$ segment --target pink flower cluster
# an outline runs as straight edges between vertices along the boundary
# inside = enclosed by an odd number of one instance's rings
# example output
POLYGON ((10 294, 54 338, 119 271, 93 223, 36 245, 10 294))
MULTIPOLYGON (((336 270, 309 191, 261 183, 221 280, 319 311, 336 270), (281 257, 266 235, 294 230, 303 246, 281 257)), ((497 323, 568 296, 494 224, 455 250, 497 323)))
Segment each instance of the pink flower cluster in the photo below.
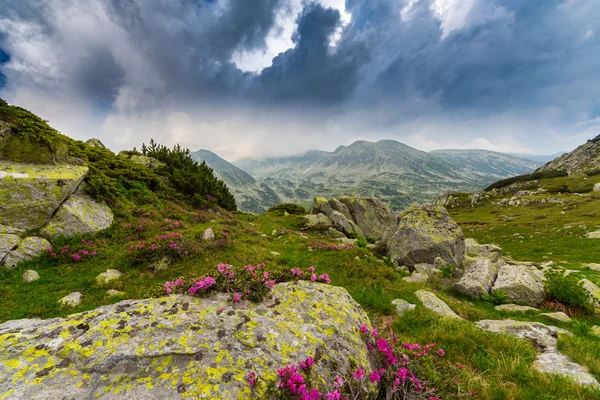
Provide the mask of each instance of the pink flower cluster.
MULTIPOLYGON (((47 248, 45 252, 53 258, 57 258, 61 257, 64 258, 68 258, 78 262, 87 257, 93 257, 97 255, 97 252, 93 250, 79 249, 75 251, 71 249, 69 245, 65 245, 58 253, 51 248, 47 248)), ((82 240, 82 244, 88 247, 92 245, 91 241, 82 240)))
POLYGON ((165 282, 164 288, 165 286, 165 291, 167 294, 171 294, 174 288, 185 285, 184 284, 183 280, 181 277, 176 280, 171 282, 169 281, 165 282))
POLYGON ((309 244, 309 246, 314 250, 344 250, 348 251, 353 249, 353 245, 344 244, 334 245, 336 244, 323 243, 314 241, 309 244))
POLYGON ((219 273, 225 275, 230 279, 232 279, 234 277, 234 273, 233 268, 231 265, 227 264, 218 264, 217 267, 219 273))
POLYGON ((216 282, 215 278, 210 277, 201 277, 199 280, 195 281, 188 291, 188 294, 193 295, 195 295, 198 291, 202 291, 207 289, 214 285, 216 282))

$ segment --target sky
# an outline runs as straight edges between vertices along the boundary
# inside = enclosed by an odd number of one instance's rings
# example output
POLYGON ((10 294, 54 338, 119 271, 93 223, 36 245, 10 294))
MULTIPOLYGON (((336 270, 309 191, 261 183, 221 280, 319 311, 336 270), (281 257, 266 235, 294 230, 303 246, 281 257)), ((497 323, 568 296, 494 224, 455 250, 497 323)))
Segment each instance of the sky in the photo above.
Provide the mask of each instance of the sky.
POLYGON ((152 138, 167 145, 178 143, 193 150, 210 149, 225 158, 287 156, 313 149, 328 150, 360 140, 394 139, 425 151, 442 148, 476 148, 515 153, 549 154, 572 149, 600 134, 600 0, 99 0, 0 0, 0 97, 11 103, 30 109, 66 135, 83 141, 94 136, 114 151, 133 148, 152 138))

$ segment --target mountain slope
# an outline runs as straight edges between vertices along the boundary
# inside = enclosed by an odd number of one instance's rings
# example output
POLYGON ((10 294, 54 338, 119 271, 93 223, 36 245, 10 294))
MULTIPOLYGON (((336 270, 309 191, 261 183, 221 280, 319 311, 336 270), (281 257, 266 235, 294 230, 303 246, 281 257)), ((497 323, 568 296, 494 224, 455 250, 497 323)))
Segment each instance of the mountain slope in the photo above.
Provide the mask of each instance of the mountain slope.
POLYGON ((244 211, 256 213, 262 213, 267 209, 281 202, 278 195, 266 185, 258 182, 249 174, 215 154, 206 150, 200 150, 189 154, 195 161, 204 162, 213 169, 215 174, 226 183, 235 196, 238 207, 244 211))
POLYGON ((462 172, 465 177, 469 176, 476 180, 486 181, 491 183, 497 180, 512 176, 531 173, 543 163, 502 153, 485 150, 474 149, 460 150, 449 149, 447 150, 436 150, 429 153, 446 161, 462 172))
POLYGON ((588 140, 585 144, 581 145, 571 152, 563 155, 549 162, 537 170, 539 172, 554 170, 566 170, 571 175, 581 175, 589 171, 600 168, 600 135, 592 139, 588 140))

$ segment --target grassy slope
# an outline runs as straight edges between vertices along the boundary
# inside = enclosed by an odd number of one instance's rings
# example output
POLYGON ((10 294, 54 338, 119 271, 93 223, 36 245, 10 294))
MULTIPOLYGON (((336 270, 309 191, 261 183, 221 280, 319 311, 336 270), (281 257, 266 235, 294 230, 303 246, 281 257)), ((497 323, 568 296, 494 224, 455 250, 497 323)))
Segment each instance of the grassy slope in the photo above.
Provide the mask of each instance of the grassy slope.
MULTIPOLYGON (((446 349, 448 360, 452 363, 442 376, 430 375, 443 399, 472 398, 471 389, 484 399, 592 399, 600 396, 563 379, 537 374, 531 367, 535 354, 533 346, 523 341, 482 331, 467 322, 441 320, 417 303, 414 291, 428 286, 424 284, 409 284, 401 280, 401 276, 366 249, 356 247, 351 250, 309 251, 307 245, 314 240, 335 243, 312 232, 305 238, 297 231, 297 217, 270 214, 259 216, 194 211, 178 205, 159 202, 139 208, 131 203, 117 205, 117 221, 112 229, 93 239, 93 244, 87 249, 98 251, 98 256, 78 262, 68 259, 57 261, 45 256, 10 271, 0 270, 0 321, 19 318, 62 316, 75 311, 81 311, 116 302, 123 298, 109 298, 105 293, 108 288, 125 291, 127 298, 142 298, 155 294, 164 283, 181 275, 193 277, 213 273, 217 263, 228 263, 240 266, 265 262, 270 269, 317 266, 317 272, 329 272, 333 284, 345 287, 359 303, 365 307, 374 321, 393 320, 390 302, 399 297, 418 304, 416 311, 395 319, 394 327, 406 342, 436 342, 446 349), (191 252, 166 270, 154 273, 145 265, 133 265, 127 249, 131 245, 167 232, 177 232, 183 235, 183 249, 191 252), (76 289, 84 294, 84 302, 74 310, 58 307, 57 300, 76 289), (205 245, 198 238, 209 225, 215 229, 218 239, 227 230, 231 236, 230 242, 220 241, 213 245, 205 245), (122 278, 103 287, 96 284, 95 277, 108 268, 116 268, 124 273, 122 278), (20 276, 27 269, 36 269, 42 278, 30 284, 22 284, 20 276), (455 365, 456 361, 467 367, 463 370, 455 365), (266 233, 269 238, 261 238, 260 233, 266 233), (178 221, 181 226, 175 227, 172 221, 178 221), (278 235, 270 234, 277 229, 278 235), (137 228, 141 222, 143 230, 137 228)), ((462 316, 472 321, 500 318, 532 319, 547 322, 534 316, 512 315, 495 311, 492 304, 465 299, 454 293, 441 291, 437 293, 462 316)), ((600 379, 600 340, 579 333, 575 338, 562 341, 563 350, 588 367, 600 379)), ((502 242, 508 253, 527 258, 538 253, 526 253, 527 246, 509 238, 510 229, 503 235, 487 224, 487 231, 479 230, 473 234, 479 239, 508 237, 502 242)), ((453 212, 459 222, 474 220, 469 209, 453 212)), ((544 240, 550 238, 559 244, 572 237, 548 234, 544 240)), ((73 250, 81 246, 81 237, 67 241, 73 250)), ((483 220, 486 215, 483 208, 476 217, 483 220)), ((572 329, 567 323, 560 326, 572 329)), ((587 324, 599 322, 587 320, 587 324)))

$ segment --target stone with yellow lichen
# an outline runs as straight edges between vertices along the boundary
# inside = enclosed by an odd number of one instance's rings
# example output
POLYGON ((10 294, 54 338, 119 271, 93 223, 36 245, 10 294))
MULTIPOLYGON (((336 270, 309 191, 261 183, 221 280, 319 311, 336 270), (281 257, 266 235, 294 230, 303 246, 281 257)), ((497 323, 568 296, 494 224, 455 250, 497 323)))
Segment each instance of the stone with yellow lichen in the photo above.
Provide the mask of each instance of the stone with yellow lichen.
POLYGON ((425 204, 412 206, 398 216, 396 220, 383 236, 382 241, 388 256, 402 265, 410 267, 420 263, 434 264, 436 258, 440 257, 443 263, 461 267, 465 252, 465 240, 462 230, 458 225, 448 214, 444 207, 425 204))
POLYGON ((10 321, 0 325, 0 392, 12 399, 42 398, 51 400, 69 398, 138 399, 181 398, 231 399, 264 398, 263 386, 252 392, 244 379, 252 371, 267 381, 276 380, 276 368, 303 361, 310 355, 316 359, 313 375, 319 383, 319 389, 330 389, 336 375, 348 373, 353 362, 371 371, 366 347, 359 331, 360 324, 370 324, 365 313, 343 288, 302 281, 278 284, 261 303, 232 303, 228 294, 218 294, 205 298, 177 296, 143 300, 130 300, 60 319, 10 321))

